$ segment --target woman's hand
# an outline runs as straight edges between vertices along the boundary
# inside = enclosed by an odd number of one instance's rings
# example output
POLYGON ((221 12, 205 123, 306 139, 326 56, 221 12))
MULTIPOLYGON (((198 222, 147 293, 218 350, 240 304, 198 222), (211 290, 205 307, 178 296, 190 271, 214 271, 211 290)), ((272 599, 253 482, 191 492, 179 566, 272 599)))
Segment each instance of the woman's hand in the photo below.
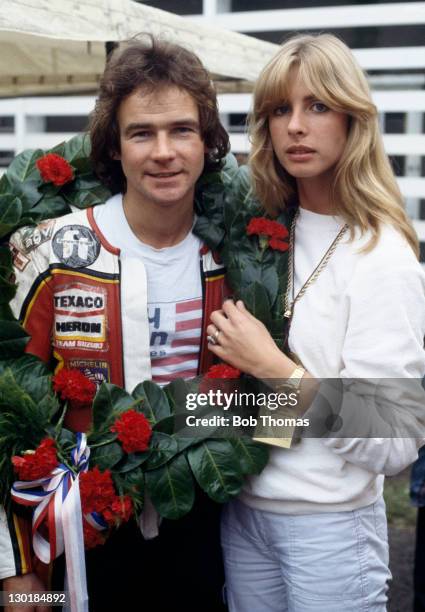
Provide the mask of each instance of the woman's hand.
POLYGON ((230 300, 225 300, 222 310, 213 312, 211 316, 212 323, 208 326, 207 331, 209 335, 216 343, 209 343, 209 349, 222 360, 236 368, 257 378, 286 378, 290 376, 296 366, 292 361, 279 350, 263 323, 254 317, 245 307, 242 301, 234 302, 230 300))

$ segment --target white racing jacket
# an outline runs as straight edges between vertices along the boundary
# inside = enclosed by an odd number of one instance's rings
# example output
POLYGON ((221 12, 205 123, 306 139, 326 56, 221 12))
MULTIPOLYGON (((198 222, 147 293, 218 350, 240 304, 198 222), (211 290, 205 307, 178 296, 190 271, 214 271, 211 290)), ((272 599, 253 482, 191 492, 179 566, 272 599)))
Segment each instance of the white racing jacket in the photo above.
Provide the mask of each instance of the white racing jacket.
MULTIPOLYGON (((126 273, 122 274, 118 249, 106 241, 96 224, 92 208, 40 223, 37 227, 21 227, 10 239, 18 292, 11 303, 12 310, 31 337, 26 350, 47 362, 54 356, 61 366, 80 369, 84 374, 99 384, 103 381, 114 383, 131 391, 138 383, 151 377, 146 273, 139 259, 126 265, 126 273), (125 319, 132 327, 131 345, 123 353, 122 326, 125 319)), ((30 537, 28 520, 13 516, 7 518, 2 510, 0 516, 0 578, 32 572, 30 537)), ((223 296, 224 274, 223 266, 216 262, 211 251, 204 247, 199 254, 203 291, 202 335, 198 372, 203 373, 213 362, 213 354, 207 350, 206 329, 212 311, 221 308, 223 296)))

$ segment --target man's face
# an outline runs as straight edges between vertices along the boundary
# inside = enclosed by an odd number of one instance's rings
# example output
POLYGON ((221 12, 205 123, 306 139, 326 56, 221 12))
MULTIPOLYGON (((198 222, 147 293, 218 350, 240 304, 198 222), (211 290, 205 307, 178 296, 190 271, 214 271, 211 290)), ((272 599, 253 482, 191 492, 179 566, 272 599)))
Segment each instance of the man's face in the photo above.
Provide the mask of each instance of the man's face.
POLYGON ((197 104, 189 93, 174 86, 164 86, 147 93, 140 87, 121 102, 117 114, 120 138, 120 153, 115 156, 121 161, 123 172, 127 180, 127 189, 126 196, 132 203, 162 207, 193 206, 193 201, 195 183, 203 171, 205 147, 201 136, 197 104))

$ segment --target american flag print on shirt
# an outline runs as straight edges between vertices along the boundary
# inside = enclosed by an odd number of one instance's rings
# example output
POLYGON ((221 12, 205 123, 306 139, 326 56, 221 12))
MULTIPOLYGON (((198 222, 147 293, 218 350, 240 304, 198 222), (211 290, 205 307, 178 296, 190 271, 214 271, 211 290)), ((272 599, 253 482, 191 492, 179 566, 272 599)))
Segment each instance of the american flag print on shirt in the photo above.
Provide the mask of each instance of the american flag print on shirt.
POLYGON ((152 380, 160 384, 166 384, 177 378, 191 378, 197 375, 201 337, 202 317, 202 297, 194 299, 165 303, 152 303, 148 304, 150 332, 150 350, 152 369, 152 380))

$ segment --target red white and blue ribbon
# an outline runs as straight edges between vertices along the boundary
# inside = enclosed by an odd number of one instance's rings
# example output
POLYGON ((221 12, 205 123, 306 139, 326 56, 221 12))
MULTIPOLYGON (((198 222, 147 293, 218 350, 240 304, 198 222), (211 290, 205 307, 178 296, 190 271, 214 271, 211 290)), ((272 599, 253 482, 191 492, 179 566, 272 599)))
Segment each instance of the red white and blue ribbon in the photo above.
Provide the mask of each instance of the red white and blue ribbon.
MULTIPOLYGON (((67 578, 69 590, 71 612, 88 612, 88 601, 85 566, 83 524, 79 485, 79 474, 88 470, 90 450, 87 444, 87 436, 83 433, 77 433, 77 444, 71 453, 72 470, 63 464, 54 469, 48 477, 32 481, 16 481, 12 488, 12 499, 21 505, 34 506, 32 525, 33 549, 38 558, 45 563, 49 563, 65 551, 67 578)), ((96 529, 104 529, 106 525, 100 516, 94 513, 85 517, 96 529)))

